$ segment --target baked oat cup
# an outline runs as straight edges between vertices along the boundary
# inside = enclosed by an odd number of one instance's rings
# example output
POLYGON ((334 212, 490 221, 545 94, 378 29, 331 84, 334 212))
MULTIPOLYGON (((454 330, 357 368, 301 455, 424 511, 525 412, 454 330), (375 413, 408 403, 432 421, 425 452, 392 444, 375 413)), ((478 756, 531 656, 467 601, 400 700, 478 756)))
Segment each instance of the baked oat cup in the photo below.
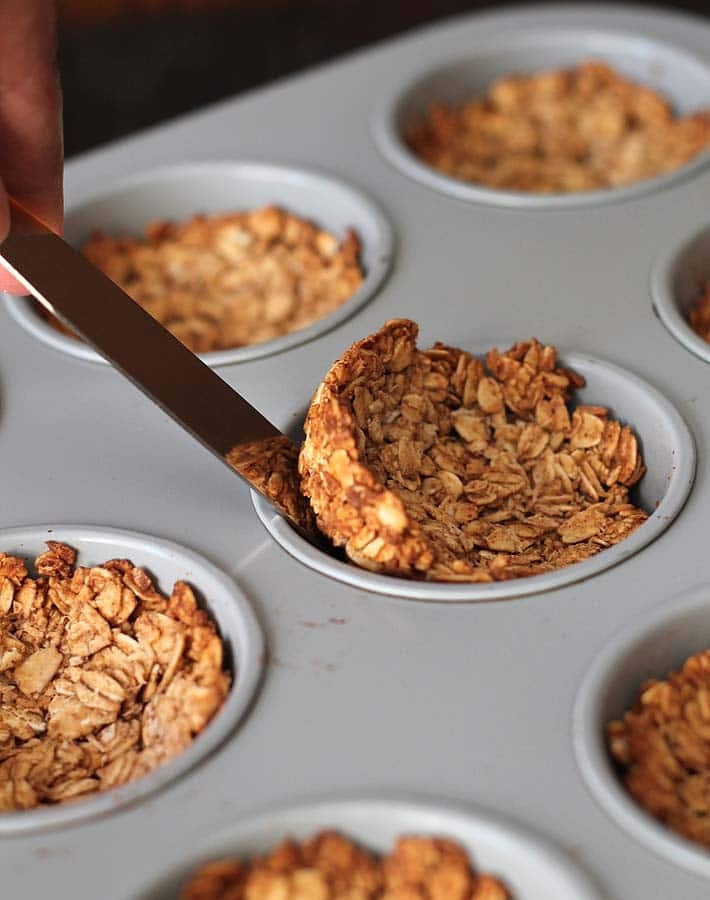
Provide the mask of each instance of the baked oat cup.
POLYGON ((372 336, 354 344, 332 367, 315 395, 305 422, 306 436, 300 458, 302 490, 309 497, 322 529, 358 566, 354 567, 313 549, 255 498, 261 521, 290 553, 322 572, 373 591, 417 599, 482 600, 540 592, 608 568, 652 540, 678 513, 692 484, 696 456, 689 432, 669 403, 640 380, 604 362, 567 356, 558 364, 554 349, 532 341, 516 344, 509 352, 489 351, 485 364, 466 352, 440 344, 424 352, 416 349, 417 326, 409 320, 393 320, 372 336), (611 410, 602 405, 607 398, 614 400, 611 410))
POLYGON ((710 344, 698 330, 708 335, 708 302, 707 297, 710 290, 710 226, 705 226, 689 237, 685 237, 660 254, 655 263, 651 275, 651 293, 653 305, 660 319, 674 338, 693 354, 706 362, 710 362, 710 344), (699 330, 692 323, 692 312, 701 303, 699 330))
MULTIPOLYGON (((325 173, 281 165, 225 161, 181 164, 139 174, 100 194, 67 204, 65 237, 75 248, 87 247, 91 258, 131 291, 131 279, 150 310, 213 367, 264 357, 307 342, 342 323, 373 297, 386 277, 394 251, 393 231, 380 208, 360 190, 325 173), (252 332, 257 342, 225 348, 220 343, 221 325, 237 342, 252 332), (309 324, 299 311, 307 306, 316 319, 309 324), (312 284, 302 273, 311 263, 315 275, 312 284), (300 326, 285 333, 278 333, 292 321, 300 326), (229 298, 239 295, 238 316, 229 298), (243 270, 246 259, 253 270, 248 278, 243 270), (202 278, 212 292, 196 288, 202 278), (149 229, 155 222, 172 223, 149 229), (147 228, 150 235, 136 244, 147 228), (92 237, 98 230, 107 237, 92 237)), ((5 297, 6 305, 13 318, 45 344, 82 360, 106 363, 91 347, 52 326, 31 300, 5 297)))
MULTIPOLYGON (((464 51, 444 59, 431 53, 415 70, 405 74, 372 111, 372 128, 375 142, 386 159, 406 175, 427 186, 460 199, 505 206, 543 208, 568 208, 626 199, 668 186, 706 166, 710 154, 704 150, 674 171, 618 187, 590 189, 581 170, 570 175, 570 193, 534 193, 529 190, 505 189, 505 176, 499 188, 453 178, 422 161, 407 143, 413 126, 425 119, 430 108, 438 103, 457 108, 477 97, 483 97, 494 83, 506 78, 572 69, 592 59, 613 69, 619 76, 662 95, 678 116, 689 116, 710 107, 710 67, 686 51, 652 39, 619 32, 577 28, 529 28, 476 45, 475 41, 464 51)), ((526 139, 518 122, 512 144, 517 150, 510 166, 518 165, 526 139)), ((503 125, 499 115, 491 124, 493 145, 498 142, 494 132, 503 125)), ((615 163, 623 168, 630 162, 628 152, 615 163)), ((451 123, 440 121, 442 127, 449 128, 451 123)))
POLYGON ((573 738, 578 767, 593 798, 611 819, 642 845, 670 862, 705 878, 710 878, 710 859, 707 848, 670 828, 637 801, 623 783, 624 769, 619 767, 617 758, 626 756, 625 742, 631 739, 641 765, 634 776, 637 796, 646 799, 660 819, 666 818, 687 833, 707 839, 708 713, 706 708, 708 651, 710 647, 710 588, 701 585, 669 599, 668 605, 630 623, 593 661, 578 690, 573 713, 573 738), (622 722, 626 712, 635 709, 627 728, 609 724, 622 722), (649 688, 641 707, 637 704, 645 685, 649 688), (684 702, 680 707, 673 702, 682 693, 684 702), (666 683, 671 672, 681 673, 671 677, 672 687, 666 683), (660 682, 654 690, 648 682, 660 682), (610 740, 614 742, 614 755, 610 747, 610 740))
POLYGON ((604 893, 568 854, 540 837, 495 812, 421 798, 386 796, 377 798, 355 797, 304 802, 247 816, 219 834, 206 839, 192 860, 176 859, 171 869, 157 882, 140 895, 140 900, 175 900, 196 865, 213 859, 238 856, 246 858, 268 854, 286 838, 304 841, 323 829, 336 830, 367 850, 380 854, 388 853, 399 836, 412 835, 448 838, 462 846, 478 871, 493 873, 504 880, 514 900, 549 900, 550 896, 579 900, 604 900, 604 893))
POLYGON ((168 541, 118 529, 59 525, 0 530, 3 607, 10 611, 13 627, 2 635, 3 682, 3 711, 11 717, 0 722, 0 805, 0 834, 9 835, 44 829, 103 815, 140 800, 187 773, 223 742, 246 712, 257 688, 263 664, 263 640, 252 610, 231 579, 194 552, 168 541), (25 562, 33 577, 33 561, 38 558, 37 573, 43 584, 22 578, 22 565, 13 564, 13 557, 25 562), (72 579, 73 551, 78 553, 77 566, 85 566, 72 579), (133 688, 144 681, 149 694, 133 688), (42 648, 27 655, 39 640, 42 648), (46 593, 48 602, 36 605, 46 593), (199 603, 195 609, 192 587, 199 603))

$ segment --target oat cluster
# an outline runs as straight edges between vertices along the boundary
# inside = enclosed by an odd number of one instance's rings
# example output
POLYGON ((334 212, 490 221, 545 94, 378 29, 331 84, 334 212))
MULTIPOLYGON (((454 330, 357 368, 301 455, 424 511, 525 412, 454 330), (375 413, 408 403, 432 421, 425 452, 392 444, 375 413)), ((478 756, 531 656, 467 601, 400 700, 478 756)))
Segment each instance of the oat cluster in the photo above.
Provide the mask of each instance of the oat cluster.
POLYGON ((665 680, 651 680, 644 684, 634 705, 621 719, 610 723, 607 728, 607 739, 610 752, 620 768, 625 785, 636 801, 655 817, 675 831, 710 849, 710 649, 688 658, 680 671, 670 673, 665 680))
POLYGON ((37 578, 30 577, 22 559, 0 552, 0 812, 63 802, 130 782, 146 774, 185 749, 204 728, 226 698, 230 680, 223 667, 223 645, 210 618, 198 608, 191 588, 177 581, 169 599, 159 593, 145 572, 127 560, 112 560, 94 568, 75 567, 76 552, 66 545, 50 540, 47 551, 36 559, 37 578))
POLYGON ((404 319, 388 321, 380 331, 353 345, 331 368, 314 396, 305 424, 306 435, 299 461, 303 492, 309 497, 321 530, 357 564, 371 570, 405 577, 444 581, 486 582, 533 575, 583 560, 629 536, 648 516, 629 501, 629 488, 643 476, 644 464, 632 429, 610 417, 605 406, 570 406, 572 391, 585 383, 579 375, 558 365, 555 349, 532 340, 516 344, 504 354, 493 348, 483 362, 466 352, 439 343, 425 352, 416 348, 417 324, 404 319))
POLYGON ((689 311, 689 322, 694 331, 706 342, 710 343, 710 282, 705 287, 704 292, 689 311))
POLYGON ((564 193, 616 187, 630 184, 676 170, 710 145, 710 110, 683 117, 675 117, 668 102, 658 92, 628 81, 602 62, 588 61, 572 69, 506 77, 494 84, 486 95, 452 108, 440 103, 433 105, 424 120, 414 124, 406 138, 411 149, 422 160, 448 176, 498 189, 540 193, 564 193))
POLYGON ((160 221, 147 227, 144 238, 112 237, 96 232, 84 248, 86 256, 153 316, 194 352, 216 351, 264 342, 306 326, 338 308, 356 292, 364 277, 359 261, 360 245, 355 233, 349 230, 342 243, 330 233, 297 216, 271 205, 258 210, 207 217, 198 215, 183 223, 160 221))
POLYGON ((344 837, 332 831, 324 831, 301 844, 287 840, 269 855, 246 862, 235 859, 220 860, 202 866, 183 889, 180 900, 480 900, 511 900, 511 895, 497 878, 474 871, 463 848, 451 840, 441 838, 399 837, 390 855, 380 858, 360 848, 344 837))

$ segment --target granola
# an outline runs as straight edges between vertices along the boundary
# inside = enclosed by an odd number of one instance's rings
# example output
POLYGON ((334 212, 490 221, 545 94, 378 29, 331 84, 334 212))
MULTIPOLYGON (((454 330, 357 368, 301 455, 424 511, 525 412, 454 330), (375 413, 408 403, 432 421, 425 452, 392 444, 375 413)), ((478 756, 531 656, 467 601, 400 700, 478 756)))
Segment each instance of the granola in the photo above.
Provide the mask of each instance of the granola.
POLYGON ((710 281, 705 287, 704 292, 689 311, 689 322, 694 331, 706 342, 710 343, 710 281))
POLYGON ((190 586, 176 581, 169 599, 158 592, 146 573, 126 559, 114 559, 94 567, 76 567, 76 552, 66 544, 50 541, 35 563, 38 577, 32 579, 23 560, 0 552, 0 810, 5 812, 61 802, 105 790, 138 779, 185 749, 219 709, 229 690, 230 678, 224 668, 222 643, 209 616, 198 607, 190 586))
POLYGON ((656 90, 628 81, 603 62, 591 60, 571 69, 510 76, 495 82, 486 95, 452 108, 440 102, 431 106, 426 117, 411 127, 407 135, 408 145, 419 158, 448 176, 498 189, 540 193, 566 193, 622 186, 677 170, 710 145, 710 109, 690 115, 675 118, 670 105, 656 90))
POLYGON ((226 859, 210 862, 200 867, 182 891, 181 900, 334 900, 345 898, 351 900, 511 900, 511 895, 499 879, 475 872, 464 849, 450 839, 424 837, 399 837, 391 854, 381 858, 362 849, 343 836, 333 831, 323 831, 305 842, 285 841, 269 855, 248 861, 226 859))
POLYGON ((302 491, 309 497, 320 529, 359 566, 386 574, 440 581, 488 582, 538 574, 583 560, 629 536, 648 516, 629 500, 629 490, 645 472, 637 441, 631 429, 610 417, 605 406, 569 406, 572 391, 585 383, 579 375, 558 365, 555 348, 532 340, 516 344, 505 353, 490 350, 484 363, 466 352, 440 343, 425 351, 416 349, 417 324, 407 319, 388 321, 380 331, 354 344, 332 367, 314 395, 304 426, 306 435, 299 459, 302 491))
POLYGON ((607 727, 607 740, 610 753, 618 765, 625 785, 635 800, 653 816, 674 831, 710 849, 710 649, 688 658, 680 671, 670 672, 665 680, 650 680, 644 683, 632 708, 619 720, 612 721, 607 727))
POLYGON ((357 291, 363 280, 358 237, 349 230, 342 241, 298 216, 272 205, 252 211, 208 216, 198 215, 183 223, 159 221, 147 226, 144 238, 108 236, 96 231, 84 248, 86 256, 184 344, 196 353, 228 349, 267 341, 309 325, 341 306, 357 291))

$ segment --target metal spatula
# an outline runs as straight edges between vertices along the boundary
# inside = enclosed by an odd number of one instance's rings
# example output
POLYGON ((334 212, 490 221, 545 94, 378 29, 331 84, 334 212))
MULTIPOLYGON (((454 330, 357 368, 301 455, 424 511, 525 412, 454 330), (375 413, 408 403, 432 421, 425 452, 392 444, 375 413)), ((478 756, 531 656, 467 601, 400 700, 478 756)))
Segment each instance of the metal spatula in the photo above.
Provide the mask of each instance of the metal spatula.
POLYGON ((296 466, 298 447, 106 276, 78 252, 11 198, 11 226, 8 236, 0 245, 0 260, 29 291, 48 310, 106 358, 110 363, 186 430, 277 507, 309 540, 324 540, 315 527, 311 509, 299 490, 296 466))

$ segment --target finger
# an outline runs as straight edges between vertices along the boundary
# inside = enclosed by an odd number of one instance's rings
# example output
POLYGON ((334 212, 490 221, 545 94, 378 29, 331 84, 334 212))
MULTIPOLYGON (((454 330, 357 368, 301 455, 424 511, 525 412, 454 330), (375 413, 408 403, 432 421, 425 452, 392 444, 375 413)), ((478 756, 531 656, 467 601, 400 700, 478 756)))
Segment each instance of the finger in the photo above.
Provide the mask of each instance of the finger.
MULTIPOLYGON (((0 0, 0 169, 5 189, 54 230, 60 231, 63 223, 61 100, 56 64, 56 24, 53 4, 45 0, 0 0)), ((4 271, 0 271, 0 289, 12 292, 27 293, 22 287, 4 271)), ((0 216, 0 235, 7 226, 6 198, 0 216)))

